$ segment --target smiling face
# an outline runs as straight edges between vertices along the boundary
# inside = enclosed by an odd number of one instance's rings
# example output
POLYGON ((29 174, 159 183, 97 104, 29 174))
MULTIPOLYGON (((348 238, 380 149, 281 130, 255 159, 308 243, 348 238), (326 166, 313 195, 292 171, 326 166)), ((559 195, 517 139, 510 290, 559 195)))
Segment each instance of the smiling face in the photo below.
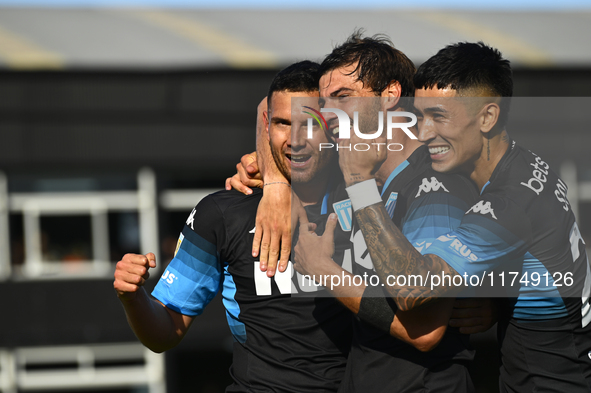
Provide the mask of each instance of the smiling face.
POLYGON ((419 134, 418 139, 428 146, 432 162, 433 169, 439 172, 459 172, 469 175, 473 172, 483 152, 484 142, 479 123, 479 111, 478 100, 459 97, 456 90, 450 89, 429 88, 416 90, 414 100, 418 122, 419 134))
MULTIPOLYGON (((320 79, 319 85, 320 89, 320 106, 340 109, 346 112, 353 121, 353 112, 360 112, 360 118, 359 125, 361 131, 368 132, 375 132, 378 127, 378 120, 376 115, 380 109, 380 100, 377 98, 374 100, 361 100, 349 99, 355 97, 375 97, 379 96, 370 87, 365 87, 362 81, 358 79, 358 75, 356 71, 357 63, 332 70, 323 75, 320 79)), ((329 134, 336 137, 339 130, 338 119, 334 113, 325 111, 324 115, 329 127, 329 134)))
POLYGON ((324 150, 320 153, 319 144, 329 142, 327 136, 318 125, 314 123, 312 139, 307 139, 307 123, 309 115, 305 114, 303 106, 308 106, 318 110, 318 92, 307 93, 280 91, 273 93, 271 100, 271 107, 267 117, 270 145, 274 160, 281 173, 294 184, 308 183, 312 181, 325 181, 322 175, 334 157, 334 153, 330 150, 324 150), (298 97, 297 103, 292 110, 292 99, 298 97), (307 100, 300 97, 307 97, 307 100))

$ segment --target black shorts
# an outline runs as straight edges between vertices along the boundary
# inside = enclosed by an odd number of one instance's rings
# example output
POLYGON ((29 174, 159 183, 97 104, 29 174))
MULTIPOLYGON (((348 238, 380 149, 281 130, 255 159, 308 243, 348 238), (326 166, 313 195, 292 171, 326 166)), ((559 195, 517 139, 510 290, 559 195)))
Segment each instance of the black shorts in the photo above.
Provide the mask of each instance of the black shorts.
POLYGON ((508 323, 504 335, 501 348, 502 364, 500 371, 500 392, 504 393, 513 392, 530 392, 587 393, 591 392, 591 332, 575 328, 563 319, 553 321, 524 323, 512 322, 508 323))

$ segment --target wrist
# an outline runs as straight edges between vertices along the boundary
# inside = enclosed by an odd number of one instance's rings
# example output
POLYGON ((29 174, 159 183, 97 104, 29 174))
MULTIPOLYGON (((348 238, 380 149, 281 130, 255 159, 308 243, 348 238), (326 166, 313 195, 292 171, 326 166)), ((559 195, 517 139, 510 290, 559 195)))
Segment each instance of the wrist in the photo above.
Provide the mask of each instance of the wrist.
POLYGON ((270 186, 286 186, 289 188, 291 187, 290 183, 289 183, 285 181, 272 181, 270 182, 265 182, 263 183, 263 187, 270 186))
POLYGON ((372 174, 366 173, 354 172, 356 173, 350 173, 344 174, 345 184, 348 187, 374 178, 374 177, 370 175, 372 174))
POLYGON ((352 206, 354 212, 374 204, 382 203, 382 201, 375 179, 371 177, 371 179, 360 182, 346 188, 346 190, 351 200, 352 206))

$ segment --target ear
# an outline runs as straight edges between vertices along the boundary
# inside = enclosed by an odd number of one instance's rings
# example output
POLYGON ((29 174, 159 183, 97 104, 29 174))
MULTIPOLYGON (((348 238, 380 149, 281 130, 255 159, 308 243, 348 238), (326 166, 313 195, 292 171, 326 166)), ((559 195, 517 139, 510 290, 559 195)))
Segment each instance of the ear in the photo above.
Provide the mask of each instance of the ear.
POLYGON ((395 107, 398 103, 400 99, 401 95, 401 86, 398 81, 392 80, 388 85, 381 93, 381 97, 385 98, 384 103, 385 109, 391 109, 395 107))
POLYGON ((265 131, 264 133, 267 141, 271 140, 270 139, 269 130, 269 124, 268 111, 264 110, 262 114, 264 127, 265 131))
POLYGON ((486 133, 490 132, 494 127, 497 123, 499 118, 500 112, 500 108, 498 104, 494 102, 489 102, 484 105, 481 111, 480 124, 481 132, 486 133))

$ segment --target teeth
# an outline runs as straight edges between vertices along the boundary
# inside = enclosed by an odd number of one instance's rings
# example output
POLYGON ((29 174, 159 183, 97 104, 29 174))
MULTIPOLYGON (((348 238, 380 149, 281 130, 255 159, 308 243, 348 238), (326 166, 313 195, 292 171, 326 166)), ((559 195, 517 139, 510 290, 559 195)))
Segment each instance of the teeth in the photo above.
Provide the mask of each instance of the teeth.
POLYGON ((299 156, 292 155, 291 160, 295 162, 303 162, 309 159, 310 156, 309 155, 305 155, 299 156))
POLYGON ((339 131, 339 127, 335 127, 332 132, 334 134, 332 135, 337 135, 339 131))
POLYGON ((442 147, 430 147, 429 149, 429 153, 432 154, 439 154, 444 153, 450 150, 450 148, 449 146, 446 146, 442 147))

